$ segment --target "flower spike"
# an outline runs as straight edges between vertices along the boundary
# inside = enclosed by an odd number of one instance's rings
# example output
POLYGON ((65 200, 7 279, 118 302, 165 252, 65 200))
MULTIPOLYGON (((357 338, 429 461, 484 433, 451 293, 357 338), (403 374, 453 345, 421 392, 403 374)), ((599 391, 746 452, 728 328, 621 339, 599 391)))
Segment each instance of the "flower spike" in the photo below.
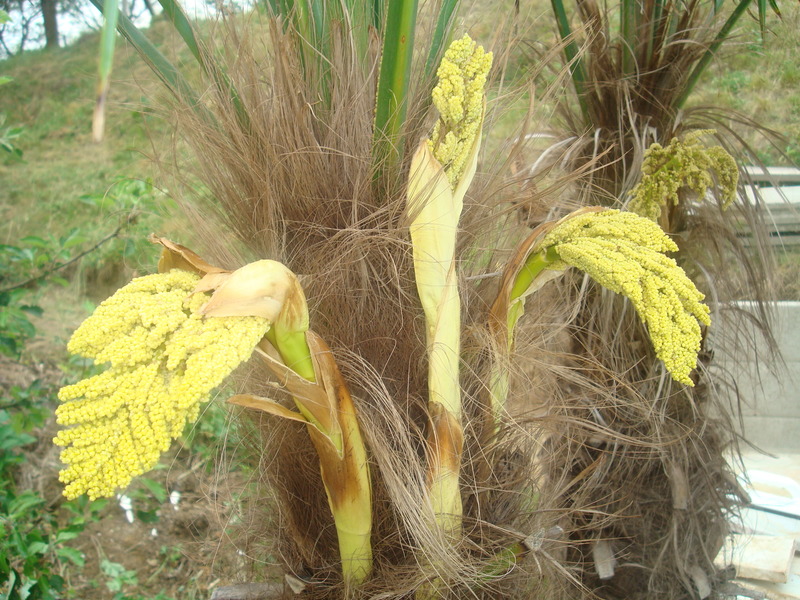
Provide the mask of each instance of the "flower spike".
POLYGON ((193 294, 200 277, 187 271, 173 270, 135 279, 104 302, 74 333, 68 345, 69 352, 111 365, 103 373, 62 388, 59 393, 61 404, 56 411, 58 423, 65 427, 55 437, 54 444, 65 447, 60 456, 66 467, 60 474, 66 498, 74 498, 86 492, 91 499, 111 496, 135 477, 153 468, 174 439, 180 436, 186 424, 196 421, 201 404, 208 400, 211 392, 240 364, 248 358, 269 327, 268 319, 252 316, 204 319, 199 310, 208 300, 207 294, 193 294))

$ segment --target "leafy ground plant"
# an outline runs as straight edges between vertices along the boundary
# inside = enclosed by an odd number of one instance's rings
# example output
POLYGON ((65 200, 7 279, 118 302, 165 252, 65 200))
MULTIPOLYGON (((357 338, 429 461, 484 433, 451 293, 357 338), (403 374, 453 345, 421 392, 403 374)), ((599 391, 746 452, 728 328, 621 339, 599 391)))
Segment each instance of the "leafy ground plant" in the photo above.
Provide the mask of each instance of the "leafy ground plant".
POLYGON ((5 113, 0 113, 0 149, 1 149, 16 159, 21 159, 23 154, 22 150, 16 145, 16 141, 23 133, 25 127, 18 125, 7 125, 6 122, 7 117, 5 113))
POLYGON ((53 514, 43 510, 45 501, 40 494, 32 490, 20 488, 16 482, 17 466, 25 459, 24 448, 37 441, 29 432, 42 426, 51 411, 42 404, 51 391, 36 383, 25 389, 12 387, 0 402, 0 512, 0 589, 8 600, 53 600, 62 597, 65 569, 79 570, 85 564, 82 552, 70 547, 68 543, 76 538, 84 527, 83 516, 71 519, 65 524, 60 523, 53 514))
POLYGON ((52 235, 45 237, 27 236, 18 241, 18 245, 0 244, 0 353, 13 357, 19 358, 24 350, 26 342, 37 333, 31 317, 41 317, 44 311, 38 304, 37 286, 46 280, 66 286, 67 281, 60 275, 60 271, 76 261, 75 251, 77 247, 85 244, 86 240, 78 228, 74 228, 67 234, 58 238, 52 235))
MULTIPOLYGON (((18 148, 15 144, 16 139, 20 137, 25 127, 18 125, 12 126, 6 124, 7 115, 4 113, 0 113, 0 149, 18 159, 22 157, 22 150, 18 148)), ((8 14, 4 11, 0 9, 0 26, 8 21, 8 14)), ((11 78, 4 76, 0 76, 0 86, 12 82, 11 78)))

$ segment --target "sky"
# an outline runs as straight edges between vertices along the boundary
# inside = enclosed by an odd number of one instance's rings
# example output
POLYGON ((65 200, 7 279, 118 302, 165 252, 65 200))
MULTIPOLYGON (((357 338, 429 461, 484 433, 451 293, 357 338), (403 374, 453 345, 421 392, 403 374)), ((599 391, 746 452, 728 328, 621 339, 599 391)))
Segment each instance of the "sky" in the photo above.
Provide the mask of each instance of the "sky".
MULTIPOLYGON (((74 42, 85 32, 92 29, 99 29, 102 23, 102 18, 98 10, 92 5, 87 2, 84 2, 78 14, 59 13, 59 32, 62 45, 68 45, 74 42)), ((208 18, 215 13, 214 5, 203 0, 182 0, 181 3, 190 18, 208 18)), ((20 38, 19 30, 20 16, 16 10, 10 13, 11 23, 6 24, 3 36, 5 43, 12 51, 16 52, 20 38)), ((31 50, 42 47, 44 43, 43 28, 39 14, 32 24, 31 37, 37 37, 42 39, 26 41, 25 50, 31 50)), ((141 0, 127 0, 132 3, 136 17, 133 22, 139 27, 144 28, 149 26, 151 17, 141 0)), ((157 0, 151 0, 157 12, 161 12, 157 0)), ((0 59, 5 58, 5 52, 0 47, 0 59)))

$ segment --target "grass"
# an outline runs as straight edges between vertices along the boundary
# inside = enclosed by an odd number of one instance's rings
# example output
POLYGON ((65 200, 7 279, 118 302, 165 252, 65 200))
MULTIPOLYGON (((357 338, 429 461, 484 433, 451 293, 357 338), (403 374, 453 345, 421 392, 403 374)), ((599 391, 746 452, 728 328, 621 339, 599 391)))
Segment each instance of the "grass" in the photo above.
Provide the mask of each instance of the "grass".
MULTIPOLYGON (((115 83, 112 88, 110 102, 111 107, 105 139, 99 145, 91 141, 91 123, 96 81, 97 34, 88 34, 70 47, 53 51, 34 51, 2 62, 2 73, 14 79, 0 90, 0 113, 7 113, 7 123, 24 125, 24 130, 16 145, 24 152, 22 161, 7 156, 0 164, 0 178, 4 182, 0 197, 0 242, 5 243, 45 230, 57 236, 76 226, 92 225, 100 235, 114 228, 120 216, 112 211, 98 211, 96 205, 83 201, 86 194, 105 194, 119 178, 145 179, 158 174, 149 155, 166 147, 165 126, 152 112, 151 99, 160 96, 160 87, 136 54, 123 47, 115 62, 115 83)), ((163 39, 167 24, 160 23, 155 29, 163 39)))
POLYGON ((738 34, 711 65, 706 77, 696 89, 688 105, 712 105, 740 112, 762 125, 785 135, 786 141, 777 148, 772 147, 752 131, 742 130, 743 137, 757 149, 758 158, 770 165, 800 164, 800 40, 797 35, 800 24, 800 6, 796 3, 782 3, 783 19, 771 14, 767 20, 767 37, 762 45, 759 40, 758 23, 753 19, 744 19, 738 34))

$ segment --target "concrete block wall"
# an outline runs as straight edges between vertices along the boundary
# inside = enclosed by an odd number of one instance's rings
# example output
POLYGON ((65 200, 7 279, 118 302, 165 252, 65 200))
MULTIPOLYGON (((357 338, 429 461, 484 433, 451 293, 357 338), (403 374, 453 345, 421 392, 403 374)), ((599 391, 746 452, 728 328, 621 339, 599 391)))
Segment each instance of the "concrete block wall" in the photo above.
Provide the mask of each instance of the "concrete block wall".
MULTIPOLYGON (((736 359, 730 356, 733 344, 731 333, 734 326, 729 311, 723 311, 718 320, 718 336, 710 335, 709 342, 715 353, 715 368, 726 370, 735 377, 741 403, 745 438, 760 448, 770 452, 789 452, 800 453, 800 302, 775 302, 773 306, 775 318, 775 335, 783 360, 782 364, 770 363, 766 344, 759 338, 753 348, 743 349, 735 353, 736 359)), ((742 302, 737 307, 748 311, 750 304, 742 302)))

